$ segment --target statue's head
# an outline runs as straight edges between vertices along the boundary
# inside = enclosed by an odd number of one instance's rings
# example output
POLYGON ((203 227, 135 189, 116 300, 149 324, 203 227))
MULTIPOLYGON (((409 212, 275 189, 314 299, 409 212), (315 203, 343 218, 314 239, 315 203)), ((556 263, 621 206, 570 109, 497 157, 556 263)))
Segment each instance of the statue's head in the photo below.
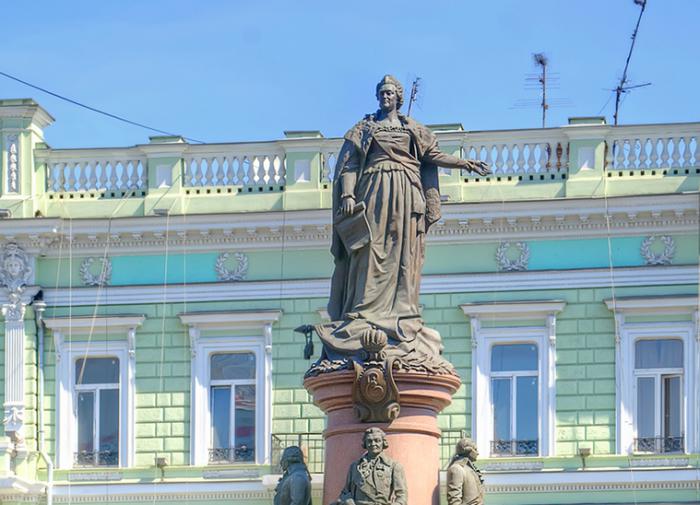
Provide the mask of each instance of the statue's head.
POLYGON ((476 461, 478 457, 478 451, 477 447, 475 443, 472 439, 468 438, 462 438, 457 442, 455 450, 457 456, 462 457, 466 457, 472 461, 476 461))
POLYGON ((280 464, 283 470, 286 470, 291 464, 298 463, 304 463, 304 458, 302 450, 297 446, 290 446, 285 448, 282 454, 280 464))
POLYGON ((403 97, 404 91, 403 87, 399 81, 394 77, 390 75, 385 75, 376 87, 376 97, 382 110, 390 109, 394 107, 398 110, 402 106, 404 101, 403 97))
POLYGON ((388 448, 388 442, 385 433, 380 428, 372 427, 365 430, 363 437, 363 448, 367 451, 370 456, 375 456, 381 453, 384 449, 388 448))

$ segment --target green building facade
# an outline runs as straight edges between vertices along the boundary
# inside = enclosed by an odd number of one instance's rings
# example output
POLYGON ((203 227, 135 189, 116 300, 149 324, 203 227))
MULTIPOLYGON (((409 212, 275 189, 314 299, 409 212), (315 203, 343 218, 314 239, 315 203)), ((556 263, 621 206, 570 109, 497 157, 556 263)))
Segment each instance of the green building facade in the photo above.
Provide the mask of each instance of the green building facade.
MULTIPOLYGON (((334 164, 341 142, 314 131, 285 132, 285 139, 266 142, 193 145, 178 137, 151 137, 149 143, 126 148, 52 149, 42 139, 53 118, 33 100, 1 100, 0 105, 0 274, 3 336, 0 340, 0 397, 5 415, 0 431, 0 503, 272 503, 281 448, 299 443, 307 455, 316 501, 321 502, 324 417, 303 388, 305 338, 294 328, 323 322, 332 271, 330 197, 334 164)), ((434 126, 442 149, 455 155, 488 161, 494 173, 484 178, 445 169, 440 175, 444 217, 429 232, 421 298, 424 320, 442 335, 445 356, 455 365, 464 383, 440 418, 443 469, 458 438, 468 434, 478 442, 489 504, 640 503, 696 503, 700 501, 700 322, 698 298, 700 123, 609 126, 600 118, 576 118, 560 128, 467 132, 459 124, 434 126)))

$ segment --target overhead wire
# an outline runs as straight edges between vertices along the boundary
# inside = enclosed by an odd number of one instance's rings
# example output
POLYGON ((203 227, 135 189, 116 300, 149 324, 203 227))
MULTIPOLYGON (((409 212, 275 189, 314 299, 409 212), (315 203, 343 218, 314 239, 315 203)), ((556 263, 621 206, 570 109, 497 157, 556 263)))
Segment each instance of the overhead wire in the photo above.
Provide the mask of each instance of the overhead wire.
MULTIPOLYGON (((47 94, 64 101, 85 109, 128 124, 166 135, 171 136, 179 136, 179 135, 137 122, 126 118, 86 104, 76 100, 67 97, 34 84, 2 71, 0 71, 0 75, 47 94)), ((184 139, 192 142, 202 144, 206 142, 199 140, 189 137, 182 136, 184 139)))

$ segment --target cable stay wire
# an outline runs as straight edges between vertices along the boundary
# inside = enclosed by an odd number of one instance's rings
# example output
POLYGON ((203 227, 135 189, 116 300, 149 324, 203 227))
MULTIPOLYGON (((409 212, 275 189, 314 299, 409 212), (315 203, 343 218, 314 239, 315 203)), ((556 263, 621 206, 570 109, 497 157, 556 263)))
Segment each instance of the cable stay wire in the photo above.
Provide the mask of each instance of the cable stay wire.
MULTIPOLYGON (((149 126, 97 108, 93 107, 51 91, 47 89, 28 82, 10 74, 0 71, 0 75, 52 96, 77 106, 122 122, 158 133, 170 136, 180 136, 180 135, 149 126)), ((191 142, 203 144, 207 142, 188 137, 183 136, 184 139, 191 142)))

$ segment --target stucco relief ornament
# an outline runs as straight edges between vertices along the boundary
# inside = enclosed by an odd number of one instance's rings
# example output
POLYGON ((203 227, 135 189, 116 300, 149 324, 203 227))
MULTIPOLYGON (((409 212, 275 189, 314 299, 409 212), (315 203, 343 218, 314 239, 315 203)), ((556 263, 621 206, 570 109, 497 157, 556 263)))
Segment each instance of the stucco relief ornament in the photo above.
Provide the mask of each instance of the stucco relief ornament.
POLYGON ((7 137, 8 144, 8 150, 7 154, 8 158, 8 178, 7 183, 9 192, 18 192, 19 168, 18 139, 18 135, 11 135, 7 137))
POLYGON ((217 259, 215 265, 215 270, 219 281, 240 281, 246 279, 248 272, 248 258, 246 254, 238 252, 233 255, 237 263, 235 268, 231 271, 226 265, 227 261, 230 257, 230 253, 226 252, 220 254, 217 259))
POLYGON ((4 317, 8 320, 23 320, 24 306, 21 301, 21 295, 25 285, 29 282, 32 272, 30 265, 30 258, 23 249, 14 243, 7 243, 0 254, 0 284, 7 289, 9 302, 3 308, 4 317))
POLYGON ((495 257, 500 271, 522 271, 527 270, 528 266, 530 253, 529 246, 524 242, 518 242, 512 243, 508 241, 500 243, 497 249, 495 257), (518 250, 519 254, 517 258, 511 259, 508 254, 512 249, 514 247, 518 250))
POLYGON ((110 257, 102 257, 98 258, 92 257, 87 257, 81 262, 80 271, 81 278, 84 284, 88 286, 108 286, 111 280, 112 266, 110 257), (94 273, 93 266, 96 262, 100 263, 99 273, 94 273))
POLYGON ((661 236, 652 235, 645 238, 642 243, 640 250, 640 252, 647 265, 670 265, 675 255, 676 248, 674 239, 670 236, 665 235, 661 236), (659 240, 663 245, 663 251, 658 252, 654 252, 654 249, 658 249, 656 245, 659 240))

